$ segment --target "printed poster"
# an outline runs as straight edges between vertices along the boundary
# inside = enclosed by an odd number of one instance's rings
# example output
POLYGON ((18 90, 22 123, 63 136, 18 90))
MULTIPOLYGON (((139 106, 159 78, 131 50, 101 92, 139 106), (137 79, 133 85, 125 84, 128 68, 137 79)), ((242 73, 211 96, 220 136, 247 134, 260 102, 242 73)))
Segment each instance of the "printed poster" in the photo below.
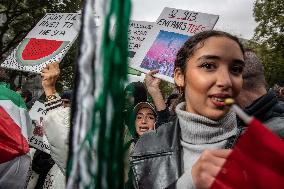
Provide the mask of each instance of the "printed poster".
POLYGON ((47 112, 44 104, 38 101, 36 101, 29 112, 32 122, 32 131, 31 136, 29 139, 29 144, 35 148, 47 153, 50 154, 50 146, 46 136, 44 133, 44 128, 43 119, 45 116, 47 112))
POLYGON ((154 76, 170 82, 174 83, 173 75, 175 58, 178 51, 182 46, 187 39, 191 36, 202 31, 209 30, 213 29, 219 17, 218 15, 215 15, 185 10, 171 8, 165 7, 155 24, 153 28, 148 32, 147 37, 144 41, 139 49, 131 60, 129 66, 142 72, 147 73, 151 70, 158 69, 159 73, 154 76))
POLYGON ((27 35, 24 39, 0 66, 29 72, 39 73, 46 65, 55 61, 59 61, 60 62, 78 35, 80 24, 80 20, 81 14, 77 13, 47 13, 27 35))

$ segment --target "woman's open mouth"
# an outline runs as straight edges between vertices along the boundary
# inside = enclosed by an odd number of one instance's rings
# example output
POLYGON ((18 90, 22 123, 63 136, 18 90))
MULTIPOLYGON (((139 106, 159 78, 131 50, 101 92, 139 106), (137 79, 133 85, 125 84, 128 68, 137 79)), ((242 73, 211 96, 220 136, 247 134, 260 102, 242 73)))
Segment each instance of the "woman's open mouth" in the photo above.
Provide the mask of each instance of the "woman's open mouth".
POLYGON ((222 107, 226 106, 225 101, 225 99, 230 98, 232 97, 228 94, 216 94, 214 95, 209 96, 211 100, 211 101, 214 105, 218 107, 222 107))
POLYGON ((224 103, 225 99, 224 98, 220 98, 212 97, 211 99, 213 104, 218 107, 226 106, 225 105, 225 101, 224 103))
POLYGON ((145 126, 141 126, 139 127, 140 131, 141 132, 145 132, 149 130, 149 127, 145 126))

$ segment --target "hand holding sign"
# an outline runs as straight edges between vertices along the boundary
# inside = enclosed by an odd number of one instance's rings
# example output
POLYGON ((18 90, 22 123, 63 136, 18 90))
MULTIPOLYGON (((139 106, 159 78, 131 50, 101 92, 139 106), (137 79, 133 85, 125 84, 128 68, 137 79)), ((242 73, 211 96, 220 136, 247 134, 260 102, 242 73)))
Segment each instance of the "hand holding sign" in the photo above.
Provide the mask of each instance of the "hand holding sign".
POLYGON ((154 77, 154 73, 155 74, 159 72, 159 70, 152 70, 147 75, 146 73, 145 82, 147 89, 147 90, 151 96, 156 107, 157 111, 161 111, 166 109, 166 105, 162 94, 159 86, 161 81, 161 79, 154 77))
POLYGON ((145 83, 147 88, 147 90, 151 96, 157 94, 155 93, 160 92, 159 86, 161 81, 161 79, 154 77, 154 73, 155 74, 159 72, 159 70, 154 70, 150 71, 147 75, 146 73, 145 79, 145 83))
POLYGON ((58 62, 55 62, 48 65, 43 69, 42 70, 41 74, 42 78, 42 85, 45 92, 46 97, 47 96, 55 94, 56 90, 55 89, 55 84, 58 78, 60 73, 59 64, 58 62))

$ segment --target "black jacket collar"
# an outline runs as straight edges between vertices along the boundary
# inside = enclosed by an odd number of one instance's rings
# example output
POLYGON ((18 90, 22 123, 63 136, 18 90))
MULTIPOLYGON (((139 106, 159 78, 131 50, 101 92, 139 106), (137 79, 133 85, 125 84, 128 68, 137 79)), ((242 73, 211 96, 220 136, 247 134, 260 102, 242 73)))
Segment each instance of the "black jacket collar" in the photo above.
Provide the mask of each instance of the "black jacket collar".
POLYGON ((254 116, 258 119, 262 121, 264 121, 268 118, 266 117, 271 117, 271 115, 268 115, 272 113, 271 111, 273 108, 278 102, 275 92, 271 89, 267 92, 267 93, 253 102, 249 107, 245 108, 245 110, 249 115, 253 115, 254 116))

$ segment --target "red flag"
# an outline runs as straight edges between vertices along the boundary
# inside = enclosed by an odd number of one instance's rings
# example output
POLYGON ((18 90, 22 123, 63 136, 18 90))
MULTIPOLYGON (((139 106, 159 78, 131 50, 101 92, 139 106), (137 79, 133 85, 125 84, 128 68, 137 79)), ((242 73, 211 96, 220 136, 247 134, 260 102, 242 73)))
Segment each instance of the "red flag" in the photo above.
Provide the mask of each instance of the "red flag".
POLYGON ((245 133, 241 136, 234 149, 227 159, 222 169, 216 177, 214 182, 211 187, 211 189, 249 189, 253 188, 262 189, 284 189, 284 141, 275 134, 265 127, 262 123, 255 119, 253 119, 248 126, 248 128, 245 133))
POLYGON ((0 149, 1 155, 0 160, 0 164, 4 162, 10 161, 16 157, 23 155, 29 152, 29 146, 27 141, 25 137, 21 134, 21 129, 4 109, 4 108, 0 106, 0 149))

